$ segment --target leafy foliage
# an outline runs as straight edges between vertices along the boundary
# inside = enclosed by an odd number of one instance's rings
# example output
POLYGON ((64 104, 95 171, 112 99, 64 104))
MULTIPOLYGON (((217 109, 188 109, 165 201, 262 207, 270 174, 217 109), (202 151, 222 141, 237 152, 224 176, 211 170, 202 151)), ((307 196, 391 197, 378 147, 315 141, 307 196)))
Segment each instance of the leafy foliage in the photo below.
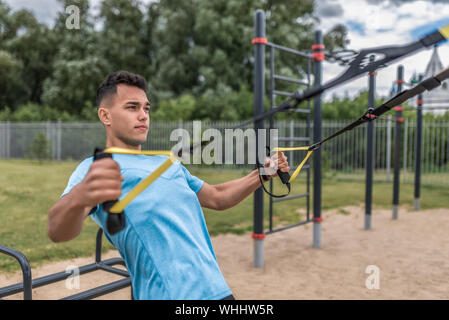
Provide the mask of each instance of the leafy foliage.
MULTIPOLYGON (((0 0, 0 97, 0 113, 3 118, 15 115, 11 120, 23 115, 23 120, 32 121, 36 115, 30 116, 31 105, 42 105, 61 112, 61 119, 96 120, 95 101, 96 89, 107 74, 119 70, 126 70, 143 75, 149 83, 149 97, 155 117, 163 119, 190 119, 238 120, 252 116, 253 50, 252 45, 254 12, 260 8, 266 12, 266 28, 269 41, 300 50, 309 50, 313 40, 313 31, 318 21, 314 14, 314 0, 285 1, 265 0, 228 0, 153 1, 146 5, 141 0, 113 0, 100 2, 97 10, 92 10, 89 0, 58 0, 62 7, 52 27, 39 23, 30 11, 22 10, 13 12, 4 1, 0 0), (65 22, 69 16, 64 9, 74 4, 80 9, 80 29, 68 29, 65 22)), ((306 60, 287 54, 280 53, 276 58, 276 70, 284 75, 301 78, 305 76, 306 60)), ((343 47, 346 43, 346 29, 338 24, 323 38, 329 49, 343 47)), ((289 89, 287 84, 279 84, 279 90, 289 89)))
POLYGON ((41 132, 39 132, 34 138, 30 147, 29 154, 32 159, 37 159, 40 164, 45 160, 47 160, 51 158, 51 151, 49 142, 47 138, 46 137, 45 133, 41 132))

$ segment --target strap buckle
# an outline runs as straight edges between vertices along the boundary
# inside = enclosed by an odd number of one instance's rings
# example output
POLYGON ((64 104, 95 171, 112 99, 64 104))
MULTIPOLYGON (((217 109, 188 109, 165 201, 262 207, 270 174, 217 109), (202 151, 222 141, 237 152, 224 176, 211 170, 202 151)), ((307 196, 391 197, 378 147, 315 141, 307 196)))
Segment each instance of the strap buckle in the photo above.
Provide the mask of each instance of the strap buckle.
POLYGON ((372 121, 378 118, 377 117, 377 116, 373 114, 374 108, 369 108, 367 112, 368 113, 365 113, 362 117, 363 120, 372 121))

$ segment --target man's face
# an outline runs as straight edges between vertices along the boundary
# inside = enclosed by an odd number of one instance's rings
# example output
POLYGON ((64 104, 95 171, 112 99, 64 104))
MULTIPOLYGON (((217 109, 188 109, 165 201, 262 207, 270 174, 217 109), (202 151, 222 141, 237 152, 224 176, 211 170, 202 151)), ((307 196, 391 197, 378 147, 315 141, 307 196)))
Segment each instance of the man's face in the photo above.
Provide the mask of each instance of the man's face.
POLYGON ((107 130, 108 138, 115 146, 122 147, 137 147, 146 142, 149 125, 149 117, 150 105, 145 92, 137 87, 120 84, 117 87, 117 94, 109 99, 105 99, 105 104, 109 104, 109 108, 105 108, 109 113, 109 117, 107 121, 103 121, 107 130))

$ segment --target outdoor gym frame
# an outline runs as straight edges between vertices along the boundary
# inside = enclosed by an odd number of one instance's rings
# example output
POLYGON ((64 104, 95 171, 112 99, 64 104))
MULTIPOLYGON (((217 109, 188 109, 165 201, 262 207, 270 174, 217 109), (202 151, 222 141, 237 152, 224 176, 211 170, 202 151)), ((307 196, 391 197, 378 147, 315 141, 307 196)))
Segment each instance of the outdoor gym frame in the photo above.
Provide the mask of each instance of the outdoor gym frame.
MULTIPOLYGON (((125 278, 111 283, 100 286, 86 291, 62 298, 62 300, 82 300, 91 299, 131 286, 131 278, 127 271, 113 267, 115 265, 121 265, 126 267, 123 259, 119 258, 113 258, 105 260, 101 260, 101 253, 103 230, 100 228, 97 233, 96 238, 95 263, 79 267, 79 275, 101 270, 122 276, 125 278)), ((17 250, 1 245, 0 246, 0 253, 8 255, 16 259, 21 266, 23 278, 23 282, 0 288, 0 300, 5 297, 22 292, 24 300, 32 300, 32 289, 40 287, 65 280, 75 273, 65 271, 44 276, 36 279, 32 279, 32 274, 30 265, 24 254, 17 250)), ((132 296, 132 288, 131 295, 132 296)))
MULTIPOLYGON (((254 16, 254 38, 252 41, 254 47, 254 116, 256 117, 264 113, 265 77, 265 46, 289 52, 296 55, 313 59, 314 81, 314 87, 319 87, 322 83, 322 62, 324 59, 324 48, 322 35, 321 31, 315 31, 315 43, 312 47, 312 55, 266 41, 266 21, 264 11, 259 9, 254 16)), ((321 221, 322 223, 321 211, 321 149, 317 149, 313 156, 313 219, 311 219, 282 228, 282 230, 288 228, 305 224, 305 223, 314 222, 313 233, 313 245, 316 249, 321 247, 321 221)), ((264 262, 264 239, 266 235, 273 232, 271 229, 271 209, 270 212, 270 232, 264 232, 264 218, 263 191, 260 187, 254 194, 253 221, 254 256, 253 265, 257 268, 263 268, 264 262)), ((321 140, 321 95, 314 96, 313 121, 313 143, 317 142, 321 140)), ((264 129, 263 119, 258 119, 254 124, 255 130, 264 129)), ((304 84, 301 80, 288 78, 288 81, 304 84)), ((279 75, 274 75, 271 71, 271 77, 281 79, 279 75)), ((300 195, 309 197, 308 191, 306 195, 300 195)), ((286 76, 281 78, 286 81, 286 76)), ((258 140, 255 146, 259 145, 258 140)), ((309 185, 309 178, 307 182, 309 185)))
MULTIPOLYGON (((393 189, 394 193, 393 200, 393 219, 398 219, 399 196, 400 166, 402 136, 401 123, 404 121, 402 117, 402 111, 416 111, 415 154, 415 164, 414 168, 415 172, 414 181, 414 200, 413 205, 414 211, 419 211, 421 207, 420 199, 421 193, 422 158, 423 136, 423 111, 430 110, 449 110, 449 107, 445 106, 437 107, 423 107, 424 103, 423 95, 421 92, 417 97, 417 108, 405 108, 401 106, 396 107, 396 123, 394 153, 394 184, 393 189)), ((398 86, 398 92, 401 92, 404 84, 411 85, 404 82, 404 67, 399 64, 397 71, 397 78, 396 83, 398 86)), ((424 78, 422 74, 420 74, 418 82, 421 82, 424 78)))

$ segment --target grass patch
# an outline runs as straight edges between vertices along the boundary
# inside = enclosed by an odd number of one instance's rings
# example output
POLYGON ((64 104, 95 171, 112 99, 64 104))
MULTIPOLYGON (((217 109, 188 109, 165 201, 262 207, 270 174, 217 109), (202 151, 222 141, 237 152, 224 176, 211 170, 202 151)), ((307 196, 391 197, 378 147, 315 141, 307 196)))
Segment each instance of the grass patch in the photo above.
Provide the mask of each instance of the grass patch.
MULTIPOLYGON (((0 162, 0 202, 2 206, 0 213, 0 244, 19 250, 25 254, 33 268, 50 262, 92 255, 95 249, 95 237, 98 227, 91 219, 86 219, 82 233, 74 240, 64 243, 52 243, 47 235, 47 214, 52 205, 56 202, 63 191, 71 174, 79 162, 53 162, 40 164, 27 160, 2 160, 0 162)), ((252 231, 253 215, 253 197, 250 196, 238 205, 225 211, 204 210, 205 216, 209 231, 212 236, 224 233, 244 234, 252 231)), ((323 180, 322 195, 322 209, 339 208, 350 205, 358 206, 364 201, 365 186, 363 181, 354 181, 340 180, 336 178, 323 180)), ((274 204, 274 227, 301 221, 306 218, 306 199, 302 198, 274 204)), ((449 187, 422 186, 421 209, 442 208, 449 208, 449 187)), ((252 170, 237 170, 203 169, 191 168, 190 172, 212 185, 240 178, 252 170)), ((373 199, 374 208, 391 208, 392 198, 392 183, 376 182, 374 186, 373 199)), ((413 184, 401 184, 401 196, 400 201, 406 208, 411 209, 413 201, 413 184)), ((20 270, 17 262, 11 257, 0 255, 0 272, 12 272, 20 270)), ((305 179, 303 174, 293 182, 291 195, 306 192, 305 179)), ((264 195, 265 228, 268 229, 269 198, 264 195)), ((286 191, 276 178, 274 192, 280 194, 286 191)), ((103 250, 106 251, 113 248, 107 241, 103 241, 103 250)))

